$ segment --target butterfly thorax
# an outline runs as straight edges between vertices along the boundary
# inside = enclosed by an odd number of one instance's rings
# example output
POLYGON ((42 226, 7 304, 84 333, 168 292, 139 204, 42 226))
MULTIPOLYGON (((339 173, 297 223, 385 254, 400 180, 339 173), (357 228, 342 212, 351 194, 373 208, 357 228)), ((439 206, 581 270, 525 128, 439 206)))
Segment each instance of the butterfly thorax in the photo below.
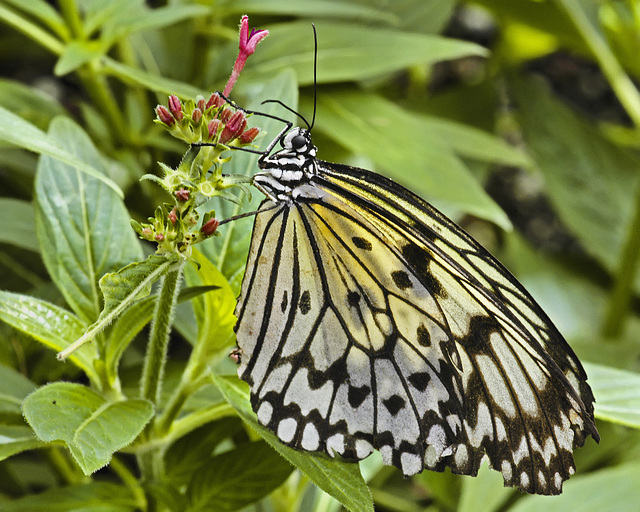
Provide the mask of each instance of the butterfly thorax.
POLYGON ((317 172, 316 148, 313 144, 308 130, 301 128, 294 128, 285 136, 281 142, 283 149, 272 155, 262 157, 259 161, 259 166, 264 172, 254 175, 254 184, 266 195, 276 202, 289 201, 296 198, 302 186, 308 183, 317 172))

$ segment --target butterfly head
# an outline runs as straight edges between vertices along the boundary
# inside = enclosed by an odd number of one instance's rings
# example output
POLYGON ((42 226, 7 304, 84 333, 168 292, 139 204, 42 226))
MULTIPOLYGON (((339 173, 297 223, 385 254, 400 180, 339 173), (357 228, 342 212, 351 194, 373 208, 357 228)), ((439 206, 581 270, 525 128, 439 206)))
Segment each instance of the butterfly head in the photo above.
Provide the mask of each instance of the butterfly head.
POLYGON ((282 149, 274 154, 259 159, 259 166, 264 172, 254 176, 254 182, 268 197, 278 200, 288 199, 295 195, 295 191, 302 185, 309 182, 313 176, 317 174, 317 162, 316 157, 317 149, 312 142, 309 130, 297 127, 293 129, 280 140, 282 149))

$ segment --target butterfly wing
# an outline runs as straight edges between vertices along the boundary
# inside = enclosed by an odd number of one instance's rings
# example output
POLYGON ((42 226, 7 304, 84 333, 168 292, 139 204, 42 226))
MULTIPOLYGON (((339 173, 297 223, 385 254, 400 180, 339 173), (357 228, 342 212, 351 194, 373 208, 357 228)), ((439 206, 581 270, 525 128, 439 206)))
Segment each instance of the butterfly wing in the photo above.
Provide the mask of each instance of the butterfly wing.
POLYGON ((583 444, 587 433, 598 438, 593 421, 593 397, 578 359, 537 304, 509 272, 468 235, 424 201, 391 180, 365 170, 318 161, 319 174, 297 190, 296 198, 256 217, 249 259, 238 306, 236 333, 241 354, 240 377, 251 385, 251 400, 260 422, 275 431, 282 441, 298 449, 326 452, 360 460, 378 448, 385 463, 396 465, 408 476, 427 468, 441 470, 448 466, 456 473, 475 475, 485 453, 492 467, 502 472, 506 484, 542 494, 557 494, 573 470, 572 446, 583 444))

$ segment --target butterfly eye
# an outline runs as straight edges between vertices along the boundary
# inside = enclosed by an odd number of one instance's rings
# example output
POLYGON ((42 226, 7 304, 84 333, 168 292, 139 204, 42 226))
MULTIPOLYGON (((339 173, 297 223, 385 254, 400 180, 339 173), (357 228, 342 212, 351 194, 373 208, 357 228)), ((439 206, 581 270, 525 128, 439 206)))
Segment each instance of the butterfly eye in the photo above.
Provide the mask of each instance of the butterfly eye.
POLYGON ((298 151, 305 147, 307 143, 307 142, 306 138, 302 135, 297 135, 291 139, 291 146, 294 150, 298 151))

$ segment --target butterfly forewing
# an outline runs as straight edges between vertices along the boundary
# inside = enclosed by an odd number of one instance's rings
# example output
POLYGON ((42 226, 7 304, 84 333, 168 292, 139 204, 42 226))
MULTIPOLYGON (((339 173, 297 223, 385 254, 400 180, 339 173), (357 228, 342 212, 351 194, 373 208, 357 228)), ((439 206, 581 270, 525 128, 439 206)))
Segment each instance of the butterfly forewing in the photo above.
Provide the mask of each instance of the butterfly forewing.
POLYGON ((541 309, 510 273, 466 233, 427 203, 399 185, 370 171, 317 161, 311 141, 292 147, 291 138, 309 133, 296 128, 285 140, 284 149, 261 163, 267 172, 256 177, 256 183, 270 198, 262 207, 277 206, 256 216, 247 268, 237 308, 236 332, 240 356, 239 376, 250 384, 252 405, 260 421, 292 447, 360 460, 377 448, 385 461, 412 475, 426 468, 475 475, 485 455, 493 468, 502 472, 505 483, 533 493, 557 494, 574 470, 572 451, 589 434, 598 439, 593 420, 593 397, 578 359, 541 309))

